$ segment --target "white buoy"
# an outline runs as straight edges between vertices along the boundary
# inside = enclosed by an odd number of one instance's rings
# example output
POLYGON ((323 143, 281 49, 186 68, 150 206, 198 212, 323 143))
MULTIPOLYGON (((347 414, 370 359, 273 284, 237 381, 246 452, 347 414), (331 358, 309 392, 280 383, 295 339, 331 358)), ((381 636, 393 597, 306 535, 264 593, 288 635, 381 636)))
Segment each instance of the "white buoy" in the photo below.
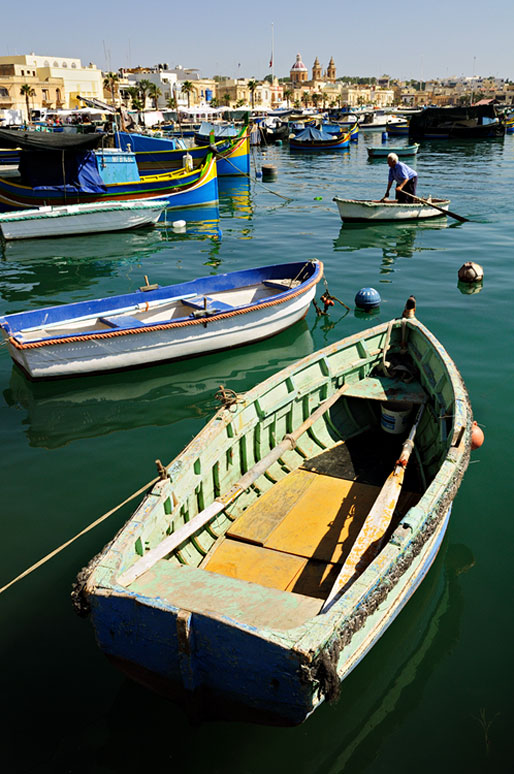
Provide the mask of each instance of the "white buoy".
POLYGON ((186 221, 184 220, 177 220, 172 223, 172 226, 174 230, 180 231, 184 231, 186 228, 186 221))

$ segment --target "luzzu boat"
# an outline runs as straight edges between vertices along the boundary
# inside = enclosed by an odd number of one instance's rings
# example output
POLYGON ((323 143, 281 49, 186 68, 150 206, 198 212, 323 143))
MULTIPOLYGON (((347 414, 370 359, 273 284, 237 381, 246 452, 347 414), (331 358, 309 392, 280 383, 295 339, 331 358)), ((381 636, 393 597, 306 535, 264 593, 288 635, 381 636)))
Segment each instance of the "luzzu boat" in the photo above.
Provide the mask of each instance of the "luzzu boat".
POLYGON ((284 725, 301 724, 323 701, 336 699, 340 685, 397 616, 427 574, 443 540, 455 496, 469 460, 472 414, 465 386, 452 359, 432 333, 412 316, 367 329, 299 360, 242 395, 234 395, 167 468, 160 467, 160 478, 124 527, 80 574, 73 595, 78 612, 90 616, 99 646, 110 660, 129 676, 206 717, 245 719, 284 725))
POLYGON ((331 151, 344 150, 349 148, 350 140, 350 133, 342 131, 338 134, 332 134, 322 131, 311 126, 309 126, 294 137, 290 137, 289 146, 291 150, 310 151, 331 151))
POLYGON ((117 370, 190 357, 235 347, 267 338, 280 332, 304 317, 315 294, 315 288, 323 273, 323 263, 314 260, 274 265, 210 276, 171 286, 144 286, 134 293, 34 310, 0 317, 0 327, 13 361, 32 379, 54 378, 117 370))
POLYGON ((168 208, 183 208, 216 204, 219 200, 216 164, 213 154, 207 155, 202 165, 196 169, 183 168, 172 172, 140 176, 134 153, 114 149, 96 148, 102 142, 102 135, 43 134, 0 129, 0 140, 8 141, 21 147, 18 177, 0 178, 0 210, 6 211, 14 209, 89 203, 100 201, 128 200, 164 197, 168 199, 168 208))
POLYGON ((233 137, 215 140, 211 144, 207 141, 189 148, 178 146, 178 141, 172 138, 164 138, 124 132, 116 132, 116 140, 122 150, 130 150, 134 152, 140 173, 144 174, 171 171, 176 170, 184 166, 184 157, 188 155, 194 168, 201 166, 209 153, 214 153, 216 158, 217 172, 218 177, 248 175, 250 171, 249 138, 248 126, 244 125, 233 137))
POLYGON ((401 203, 390 200, 360 200, 346 199, 337 196, 333 198, 337 205, 342 222, 349 222, 423 220, 441 216, 445 214, 441 210, 447 211, 450 204, 450 199, 428 199, 426 204, 421 202, 415 203, 401 203), (436 206, 429 206, 431 201, 436 206))

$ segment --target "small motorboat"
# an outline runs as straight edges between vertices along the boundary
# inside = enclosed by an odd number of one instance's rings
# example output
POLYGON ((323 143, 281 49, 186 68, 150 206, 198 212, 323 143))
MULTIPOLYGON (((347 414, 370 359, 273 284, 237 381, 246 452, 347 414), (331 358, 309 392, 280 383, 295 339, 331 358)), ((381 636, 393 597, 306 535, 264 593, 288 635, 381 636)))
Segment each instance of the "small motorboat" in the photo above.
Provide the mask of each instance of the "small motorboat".
POLYGON ((170 465, 160 468, 160 478, 122 529, 80 574, 72 594, 77 611, 91 618, 98 644, 110 661, 130 677, 196 711, 196 718, 249 720, 278 725, 295 725, 304 721, 324 700, 335 701, 341 683, 368 653, 416 591, 437 556, 449 521, 452 503, 469 462, 473 418, 466 388, 453 360, 433 334, 414 317, 410 298, 403 317, 361 331, 299 360, 242 395, 219 395, 226 403, 170 465))
POLYGON ((337 196, 333 198, 336 203, 342 220, 348 222, 382 221, 419 220, 443 216, 442 210, 447 211, 450 204, 450 199, 428 199, 426 204, 420 202, 412 203, 402 203, 392 200, 361 200, 345 199, 337 196), (437 205, 432 207, 430 203, 437 205))
POLYGON ((156 199, 154 200, 136 200, 99 202, 87 204, 75 204, 64 206, 46 206, 0 214, 0 233, 5 240, 11 240, 99 233, 104 232, 129 230, 155 224, 168 204, 166 200, 156 199))
POLYGON ((370 147, 367 150, 369 159, 382 158, 386 157, 391 153, 395 153, 399 158, 416 155, 417 154, 420 146, 417 142, 410 145, 399 147, 392 146, 370 147))
POLYGON ((34 310, 0 317, 0 326, 12 359, 32 380, 110 371, 185 358, 235 347, 265 339, 287 328, 304 317, 315 294, 315 289, 323 274, 323 265, 318 259, 268 266, 209 276, 175 285, 161 287, 147 284, 134 293, 34 310))

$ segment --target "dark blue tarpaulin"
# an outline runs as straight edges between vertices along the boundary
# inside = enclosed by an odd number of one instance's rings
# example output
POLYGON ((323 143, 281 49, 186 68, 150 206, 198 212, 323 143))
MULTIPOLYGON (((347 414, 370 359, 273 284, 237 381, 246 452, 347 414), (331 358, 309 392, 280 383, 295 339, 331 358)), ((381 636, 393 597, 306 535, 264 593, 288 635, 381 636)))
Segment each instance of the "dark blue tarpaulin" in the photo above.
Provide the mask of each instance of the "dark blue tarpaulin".
POLYGON ((295 136, 294 140, 300 142, 325 141, 333 141, 333 135, 319 130, 313 127, 306 127, 305 129, 295 136))
POLYGON ((20 156, 19 171, 24 183, 37 191, 46 190, 92 193, 102 193, 108 191, 98 171, 95 153, 90 151, 75 153, 68 151, 64 152, 54 151, 44 153, 35 151, 21 151, 20 156))

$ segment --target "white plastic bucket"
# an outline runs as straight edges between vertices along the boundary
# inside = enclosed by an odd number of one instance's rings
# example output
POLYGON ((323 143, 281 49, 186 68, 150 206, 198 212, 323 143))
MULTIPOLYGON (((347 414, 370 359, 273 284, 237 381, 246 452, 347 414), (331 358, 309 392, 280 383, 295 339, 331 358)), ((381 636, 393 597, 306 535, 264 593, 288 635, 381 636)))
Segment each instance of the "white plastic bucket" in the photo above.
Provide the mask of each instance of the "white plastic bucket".
POLYGON ((381 427, 385 432, 396 435, 405 434, 410 430, 410 424, 409 420, 412 410, 412 405, 403 403, 389 403, 385 404, 381 404, 381 427))

